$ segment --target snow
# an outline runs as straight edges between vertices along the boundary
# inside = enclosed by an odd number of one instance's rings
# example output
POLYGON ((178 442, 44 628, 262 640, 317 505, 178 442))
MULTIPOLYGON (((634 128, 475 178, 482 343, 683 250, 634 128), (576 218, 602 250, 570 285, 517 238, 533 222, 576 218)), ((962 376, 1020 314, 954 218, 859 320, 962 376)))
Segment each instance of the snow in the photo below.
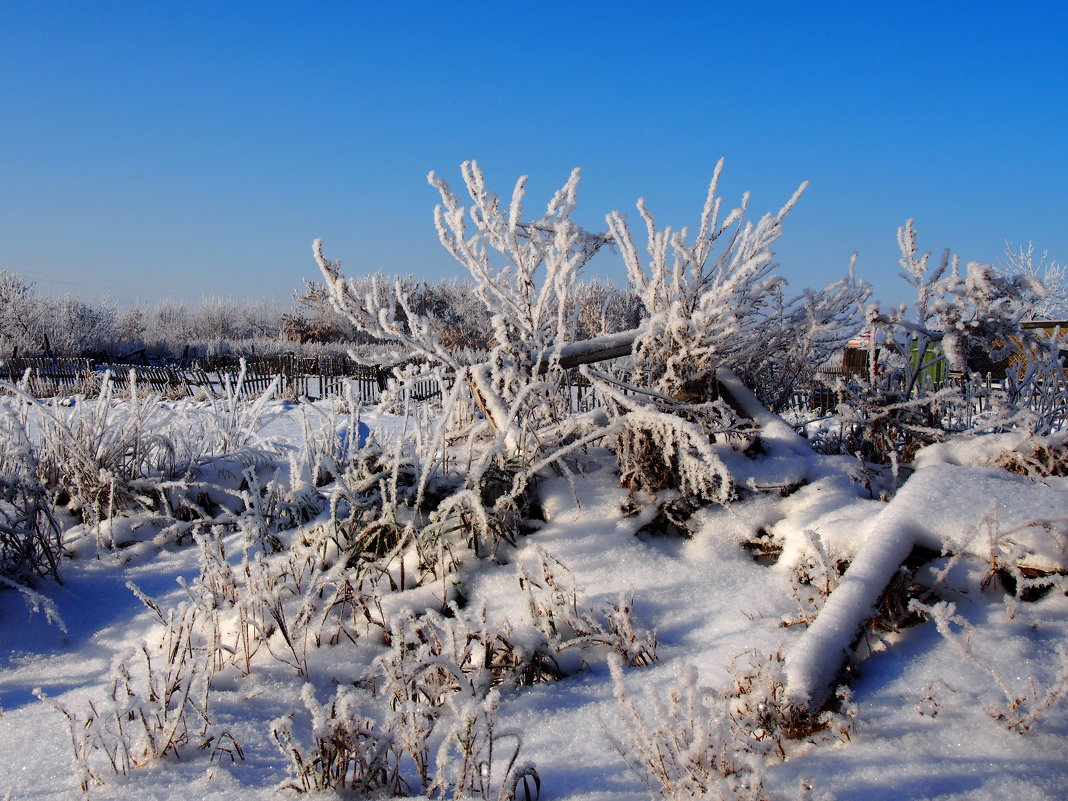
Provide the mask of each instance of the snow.
MULTIPOLYGON (((1060 587, 1033 602, 1010 604, 996 582, 983 587, 993 534, 1007 531, 1035 564, 1065 567, 1065 554, 1056 538, 1030 521, 1068 519, 1068 485, 1058 479, 1036 480, 989 467, 993 455, 1012 446, 990 440, 921 452, 914 472, 889 502, 880 501, 855 480, 850 459, 817 457, 775 419, 761 420, 765 459, 736 456, 729 466, 736 476, 746 469, 753 485, 801 482, 792 492, 745 492, 732 504, 703 509, 693 539, 638 536, 642 518, 621 513, 626 498, 608 452, 591 449, 586 469, 569 479, 548 477, 538 486, 546 521, 495 563, 466 554, 459 572, 472 610, 484 604, 492 628, 530 632, 527 598, 518 586, 521 573, 534 576, 542 559, 555 560, 556 578, 575 587, 578 608, 595 614, 624 595, 630 601, 636 627, 657 633, 657 663, 622 669, 622 689, 640 710, 649 709, 648 692, 664 697, 692 670, 699 684, 727 693, 737 677, 736 661, 783 653, 787 694, 800 703, 827 692, 841 653, 850 647, 886 581, 915 544, 961 554, 932 563, 924 575, 932 585, 941 572, 940 595, 970 627, 970 660, 930 622, 893 634, 866 634, 867 654, 850 675, 857 724, 846 739, 819 734, 786 743, 787 760, 769 759, 762 770, 768 799, 798 799, 802 780, 813 785, 812 798, 834 797, 840 801, 1062 799, 1068 779, 1068 711, 1062 700, 1023 733, 1012 731, 987 710, 1008 703, 987 664, 1015 695, 1054 688, 1063 678, 1058 646, 1068 640, 1068 598, 1060 587), (852 562, 810 625, 781 625, 798 614, 791 596, 792 568, 810 549, 814 531, 829 554, 852 562), (763 531, 784 547, 777 566, 759 565, 740 545, 763 531)), ((168 609, 190 598, 178 579, 193 584, 200 571, 199 549, 192 545, 153 546, 146 535, 133 548, 101 549, 92 530, 72 529, 74 557, 63 564, 64 583, 36 587, 55 602, 66 632, 30 611, 19 592, 0 591, 0 795, 21 801, 78 798, 78 776, 66 720, 32 690, 79 714, 110 694, 112 669, 159 635, 159 619, 127 589, 128 581, 168 609)), ((387 651, 379 639, 365 637, 308 650, 308 678, 261 651, 249 676, 229 667, 215 676, 213 723, 241 745, 245 759, 189 748, 90 788, 92 799, 144 798, 166 801, 288 798, 289 765, 270 737, 271 722, 290 715, 298 739, 306 737, 309 717, 301 696, 307 682, 319 704, 359 679, 387 651)), ((605 650, 591 647, 564 651, 561 659, 576 671, 557 682, 502 689, 497 729, 522 735, 521 759, 537 765, 544 800, 634 801, 650 794, 610 744, 624 732, 605 650)), ((288 469, 288 454, 302 442, 302 415, 332 421, 329 406, 271 402, 257 435, 260 447, 288 469)), ((373 443, 411 435, 411 422, 369 410, 360 416, 373 443)), ((387 595, 387 616, 430 603, 435 593, 424 589, 387 595)), ((240 558, 239 534, 226 541, 232 559, 240 558)), ((131 517, 120 524, 131 537, 142 532, 131 517)))

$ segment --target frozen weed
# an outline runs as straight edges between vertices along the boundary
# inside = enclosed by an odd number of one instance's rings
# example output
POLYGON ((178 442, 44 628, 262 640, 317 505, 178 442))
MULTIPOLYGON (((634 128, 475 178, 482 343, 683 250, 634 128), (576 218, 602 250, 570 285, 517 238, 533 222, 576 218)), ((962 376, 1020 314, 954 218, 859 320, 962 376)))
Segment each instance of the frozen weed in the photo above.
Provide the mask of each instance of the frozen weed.
POLYGON ((53 601, 32 588, 41 578, 61 582, 60 563, 62 555, 62 535, 46 490, 39 479, 37 450, 29 437, 28 420, 30 404, 25 396, 18 396, 13 407, 6 403, 0 405, 0 588, 12 588, 21 594, 33 612, 43 611, 47 620, 65 630, 65 626, 53 601))
POLYGON ((516 685, 536 680, 530 669, 535 663, 521 646, 511 640, 507 625, 491 633, 483 610, 471 616, 454 609, 454 618, 445 618, 433 612, 403 615, 395 621, 389 636, 389 651, 376 660, 372 675, 348 687, 340 687, 329 707, 316 702, 310 685, 305 685, 303 697, 312 719, 312 746, 298 745, 288 718, 272 724, 273 737, 290 760, 295 779, 284 786, 303 792, 329 788, 408 793, 415 785, 430 796, 511 800, 522 782, 529 799, 531 782, 540 789, 540 780, 532 766, 517 763, 521 739, 516 735, 495 732, 495 720, 500 701, 497 685, 516 685), (374 696, 386 699, 388 711, 381 726, 362 711, 374 696), (497 755, 507 742, 503 764, 497 755), (372 696, 361 694, 368 686, 372 696))
POLYGON ((747 651, 734 659, 729 671, 734 681, 733 687, 726 695, 730 717, 735 729, 736 738, 745 750, 770 758, 785 759, 788 741, 809 739, 849 741, 855 728, 856 708, 848 687, 838 687, 834 698, 821 713, 815 714, 798 710, 787 702, 785 692, 785 661, 781 651, 768 655, 755 651, 747 651))
POLYGON ((497 732, 495 726, 500 700, 499 693, 493 689, 482 698, 465 694, 457 694, 447 698, 448 724, 435 760, 437 775, 429 791, 430 796, 437 794, 444 799, 448 793, 454 799, 479 798, 485 801, 511 801, 516 798, 519 784, 523 783, 525 798, 530 799, 530 781, 536 786, 535 799, 540 792, 540 778, 535 767, 529 763, 520 763, 518 759, 522 746, 522 738, 517 732, 497 732), (503 750, 505 759, 497 758, 503 750))
MULTIPOLYGON (((36 613, 43 613, 48 622, 55 625, 63 632, 67 631, 66 625, 58 610, 57 606, 53 600, 23 585, 4 577, 0 575, 0 588, 9 588, 21 594, 31 612, 36 613)), ((0 707, 0 714, 2 714, 2 707, 0 707)))
POLYGON ((240 747, 229 732, 211 733, 213 723, 209 709, 211 680, 216 666, 213 643, 202 642, 200 635, 200 612, 194 604, 183 604, 175 611, 165 613, 151 599, 143 599, 165 622, 165 631, 157 643, 141 645, 137 661, 120 663, 113 674, 110 697, 96 702, 88 701, 86 712, 79 714, 46 697, 40 690, 34 691, 38 698, 50 704, 67 719, 81 788, 85 793, 91 785, 104 783, 107 773, 127 775, 133 770, 156 762, 170 755, 177 758, 189 745, 201 749, 214 748, 212 753, 224 752, 243 757, 240 747))
POLYGON ((291 718, 280 718, 271 724, 271 733, 280 750, 290 761, 294 778, 282 784, 283 788, 305 793, 327 790, 350 790, 362 795, 381 790, 390 795, 406 794, 409 788, 400 773, 399 756, 392 735, 378 729, 374 720, 362 714, 356 689, 340 686, 328 706, 316 701, 312 685, 305 684, 301 694, 302 700, 311 717, 311 746, 300 744, 293 735, 291 718))
POLYGON ((830 594, 838 585, 843 569, 842 564, 831 558, 819 534, 812 530, 805 530, 804 534, 807 547, 792 567, 790 579, 790 592, 798 608, 797 619, 789 621, 783 621, 783 625, 811 624, 816 618, 830 594))
POLYGON ((621 661, 613 657, 610 661, 622 732, 610 731, 607 736, 630 769, 654 795, 667 800, 705 798, 727 801, 763 799, 763 766, 770 760, 786 760, 788 741, 821 735, 827 739, 849 740, 855 726, 856 708, 847 689, 840 688, 835 707, 819 716, 800 715, 785 700, 783 657, 778 653, 766 656, 751 650, 735 659, 730 670, 735 682, 726 694, 698 685, 696 670, 690 667, 664 700, 650 691, 647 698, 648 710, 644 713, 625 692, 621 661))
POLYGON ((485 607, 472 611, 453 609, 449 618, 429 610, 417 616, 408 612, 395 620, 389 638, 390 650, 375 662, 375 681, 381 683, 380 691, 394 703, 414 701, 440 707, 449 693, 463 691, 481 698, 495 686, 515 687, 559 679, 564 674, 540 638, 506 623, 491 627, 487 621, 485 607))
POLYGON ((129 399, 121 401, 112 398, 112 383, 105 381, 98 397, 92 401, 84 400, 66 408, 54 403, 36 403, 40 428, 40 474, 45 485, 52 489, 58 501, 91 525, 98 525, 117 511, 129 509, 151 511, 161 503, 156 493, 158 482, 182 475, 190 465, 179 462, 169 429, 172 421, 159 410, 158 396, 140 394, 133 384, 129 399))
POLYGON ((670 690, 666 703, 653 693, 648 696, 649 711, 645 713, 626 695, 619 659, 610 659, 620 719, 619 729, 607 732, 608 738, 627 766, 647 788, 652 796, 672 801, 701 798, 723 801, 758 801, 763 798, 763 760, 739 746, 735 739, 735 732, 723 698, 713 690, 698 686, 695 669, 688 670, 680 682, 670 690))
POLYGON ((526 566, 521 565, 518 576, 520 588, 526 593, 528 608, 533 625, 545 639, 551 651, 557 655, 570 648, 588 649, 605 648, 621 657, 626 665, 633 667, 648 666, 657 661, 657 632, 640 632, 635 628, 631 615, 631 601, 624 596, 606 606, 599 616, 591 610, 579 610, 577 589, 571 572, 565 565, 538 547, 535 577, 531 577, 526 566))
POLYGON ((929 606, 915 599, 911 605, 914 610, 933 621, 942 637, 956 648, 962 658, 983 670, 1002 694, 1002 701, 986 707, 989 714, 1012 731, 1023 733, 1033 728, 1037 719, 1061 702, 1068 694, 1068 647, 1062 644, 1058 648, 1058 663, 1055 676, 1046 689, 1040 688, 1033 677, 1029 678, 1026 689, 1022 691, 1012 685, 995 664, 975 652, 972 642, 973 628, 965 619, 956 614, 955 603, 944 601, 929 606))
POLYGON ((1014 473, 1039 479, 1051 476, 1068 476, 1068 441, 1062 434, 1054 437, 1030 437, 1014 449, 999 456, 993 461, 994 465, 1014 473))
POLYGON ((942 554, 950 556, 944 567, 935 574, 936 581, 942 581, 967 553, 980 553, 986 562, 988 569, 980 585, 984 590, 996 581, 1005 591, 1004 601, 1008 619, 1014 618, 1021 602, 1036 600, 1053 588, 1068 586, 1068 580, 1060 571, 1039 568, 1033 564, 1035 553, 1033 549, 1020 543, 1014 536, 1031 529, 1037 529, 1044 533, 1062 555, 1068 548, 1068 518, 1042 521, 1032 520, 1010 529, 1002 528, 999 508, 996 502, 988 508, 974 529, 966 532, 960 540, 946 543, 942 554))

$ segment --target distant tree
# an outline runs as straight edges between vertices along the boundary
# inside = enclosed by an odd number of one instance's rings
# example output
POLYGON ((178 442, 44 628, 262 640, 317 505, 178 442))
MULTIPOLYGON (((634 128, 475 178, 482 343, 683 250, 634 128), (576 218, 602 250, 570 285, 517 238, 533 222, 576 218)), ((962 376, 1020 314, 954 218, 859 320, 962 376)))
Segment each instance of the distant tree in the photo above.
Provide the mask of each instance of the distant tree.
POLYGON ((644 307, 639 297, 631 290, 618 288, 609 282, 597 279, 587 282, 579 282, 572 293, 567 312, 576 316, 576 332, 580 340, 637 328, 645 315, 644 307))
POLYGON ((22 276, 6 271, 0 271, 0 346, 6 356, 17 348, 21 352, 33 352, 41 348, 41 304, 34 291, 34 283, 25 280, 22 276))
POLYGON ((216 340, 233 341, 241 338, 239 309, 232 299, 214 295, 210 295, 202 298, 197 306, 190 311, 191 334, 193 340, 216 340))
MULTIPOLYGON (((297 310, 286 315, 285 327, 286 337, 295 341, 319 343, 343 343, 350 342, 363 343, 369 341, 369 337, 355 327, 347 317, 334 308, 329 291, 321 282, 304 280, 304 291, 293 294, 297 310)), ((371 279, 365 277, 352 279, 357 283, 367 284, 371 279)))
POLYGON ((120 348, 126 350, 133 350, 143 346, 146 326, 145 313, 139 306, 119 312, 115 326, 115 339, 120 348))
POLYGON ((156 349, 167 349, 171 346, 178 345, 184 346, 189 344, 195 339, 190 311, 184 302, 169 299, 159 302, 145 312, 144 342, 148 347, 156 349))
POLYGON ((43 314, 41 324, 42 332, 47 336, 52 352, 58 356, 78 356, 107 350, 115 341, 117 313, 114 303, 106 297, 95 303, 87 303, 67 293, 57 298, 42 299, 43 314))
POLYGON ((262 338, 271 339, 280 337, 282 329, 283 310, 275 303, 262 299, 251 299, 244 302, 240 308, 240 328, 250 338, 262 338))
POLYGON ((439 328, 444 346, 454 350, 488 351, 492 346, 492 316, 477 296, 474 286, 468 281, 441 281, 435 284, 422 283, 413 285, 410 303, 412 313, 432 319, 439 328))

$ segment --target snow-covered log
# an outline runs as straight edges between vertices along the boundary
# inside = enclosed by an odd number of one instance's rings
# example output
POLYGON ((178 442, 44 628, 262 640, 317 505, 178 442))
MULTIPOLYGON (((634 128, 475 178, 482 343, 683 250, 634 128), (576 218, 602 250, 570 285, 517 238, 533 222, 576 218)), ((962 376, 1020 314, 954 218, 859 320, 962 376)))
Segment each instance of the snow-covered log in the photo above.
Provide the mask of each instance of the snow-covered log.
POLYGON ((729 368, 721 368, 715 372, 721 397, 741 416, 751 420, 761 429, 761 437, 765 444, 778 443, 793 455, 809 458, 813 457, 813 452, 807 440, 800 436, 783 418, 767 409, 750 389, 729 368))
POLYGON ((937 465, 918 470, 883 510, 873 520, 867 537, 816 619, 786 654, 787 699, 792 706, 816 712, 826 703, 856 641, 871 618, 886 587, 915 545, 938 551, 971 554, 993 562, 1008 544, 1025 555, 1029 565, 1062 571, 1067 564, 1064 543, 1049 526, 1050 521, 1060 521, 1061 529, 1068 514, 1068 490, 1038 484, 1027 478, 998 469, 937 465))
MULTIPOLYGON (((589 364, 630 355, 632 353, 634 341, 641 335, 643 327, 605 335, 581 341, 568 343, 558 349, 559 366, 565 370, 584 364, 589 364)), ((549 362, 544 361, 538 365, 540 370, 545 370, 549 362)))

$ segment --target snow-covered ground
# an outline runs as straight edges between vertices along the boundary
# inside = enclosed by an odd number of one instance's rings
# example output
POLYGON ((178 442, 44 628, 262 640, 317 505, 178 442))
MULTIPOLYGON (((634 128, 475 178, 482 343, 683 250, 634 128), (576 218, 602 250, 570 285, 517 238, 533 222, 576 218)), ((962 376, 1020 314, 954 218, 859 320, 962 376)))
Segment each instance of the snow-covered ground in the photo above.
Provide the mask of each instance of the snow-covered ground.
MULTIPOLYGON (((1055 697, 1068 687, 1068 598, 1062 585, 1033 602, 1016 603, 988 575, 991 549, 1005 557, 1014 542, 1036 551, 1035 564, 1064 567, 1068 479, 1023 477, 989 466, 989 452, 1003 452, 1015 442, 983 443, 921 452, 916 471, 888 503, 853 479, 854 465, 841 457, 790 460, 772 448, 752 482, 760 486, 802 478, 806 483, 793 493, 764 492, 700 512, 700 529, 692 539, 638 535, 644 515, 623 515, 626 499, 608 453, 593 453, 588 468, 573 481, 549 478, 538 487, 547 522, 503 554, 502 565, 465 556, 458 574, 471 616, 483 605, 494 631, 529 631, 528 597, 519 583, 550 563, 557 581, 575 587, 578 608, 598 614, 623 596, 639 629, 657 632, 656 662, 646 667, 623 667, 621 684, 614 684, 605 647, 562 651, 565 679, 502 690, 495 731, 520 735, 521 759, 537 766, 543 800, 630 801, 651 795, 614 745, 631 748, 634 720, 620 712, 619 692, 644 713, 695 674, 697 683, 728 695, 737 680, 758 672, 772 697, 806 698, 832 676, 873 591, 859 573, 892 574, 914 545, 965 553, 962 558, 938 557, 914 577, 939 596, 926 600, 953 637, 942 636, 932 621, 891 633, 872 628, 861 637, 863 655, 848 674, 852 696, 837 713, 838 726, 786 742, 762 761, 763 797, 883 801, 906 799, 1065 799, 1068 786, 1068 703, 1055 697), (853 561, 820 615, 791 566, 812 556, 817 541, 831 561, 853 561), (759 564, 741 544, 760 535, 785 548, 776 565, 759 564), (1023 732, 1009 728, 1027 714, 1040 711, 1023 732)), ((140 645, 160 639, 161 621, 127 587, 130 582, 165 609, 178 607, 201 570, 199 547, 98 549, 92 531, 74 528, 61 585, 42 584, 37 589, 53 600, 65 629, 30 611, 19 592, 0 591, 0 799, 78 798, 79 775, 66 719, 33 690, 80 716, 109 699, 115 667, 136 662, 140 645)), ((296 740, 307 740, 309 714, 301 696, 307 683, 320 703, 360 681, 386 649, 379 639, 364 637, 307 649, 307 676, 262 652, 248 675, 230 665, 215 675, 210 716, 217 739, 204 751, 191 747, 89 789, 93 799, 270 799, 292 795, 290 765, 271 736, 272 723, 289 715, 296 740)), ((302 425, 296 404, 273 404, 260 434, 265 443, 299 443, 302 425)), ((425 606, 432 588, 386 596, 384 614, 425 606)), ((380 439, 401 435, 405 422, 373 413, 363 418, 380 439)), ((231 560, 241 554, 240 533, 225 540, 231 560)), ((743 456, 731 470, 747 470, 743 456)))

